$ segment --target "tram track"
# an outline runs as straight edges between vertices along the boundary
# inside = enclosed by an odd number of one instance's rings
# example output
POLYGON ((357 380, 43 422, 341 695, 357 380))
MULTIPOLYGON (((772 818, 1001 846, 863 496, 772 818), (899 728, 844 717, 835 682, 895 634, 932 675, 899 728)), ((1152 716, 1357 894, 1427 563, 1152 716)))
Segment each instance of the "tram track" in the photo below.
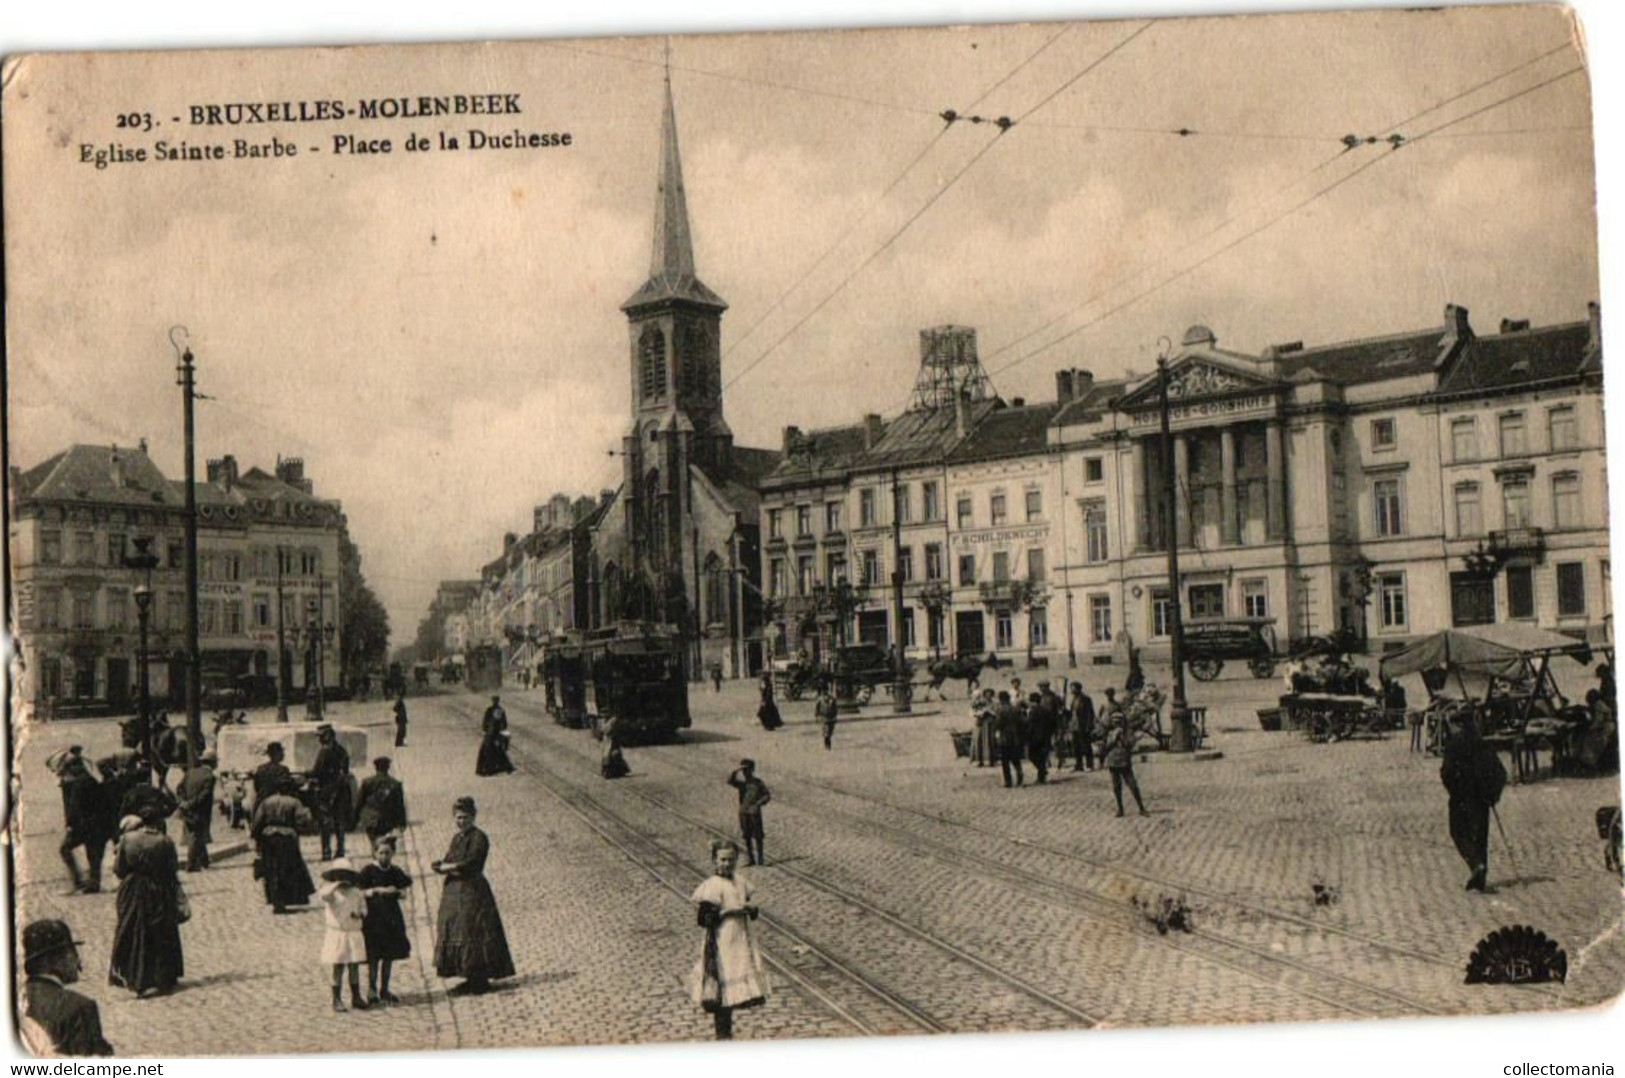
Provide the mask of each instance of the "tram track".
MULTIPOLYGON (((1442 1013, 1439 1009, 1384 988, 1316 967, 1204 930, 1196 930, 1201 946, 1170 935, 1159 940, 1174 950, 1237 973, 1273 989, 1287 991, 1315 1000, 1338 1014, 1361 1018, 1442 1013), (1339 997, 1312 982, 1330 979, 1343 993, 1339 997), (1299 975, 1299 983, 1283 983, 1281 969, 1299 975)), ((1127 903, 1108 899, 1077 887, 899 828, 860 818, 845 810, 820 808, 799 810, 823 820, 838 816, 846 828, 931 858, 954 870, 971 873, 989 882, 1073 915, 1080 914, 1115 931, 1126 931, 1127 903)), ((1088 1026, 1099 1023, 1097 1018, 1020 978, 1016 978, 946 940, 933 936, 932 944, 1088 1026)), ((916 934, 923 931, 848 890, 838 888, 781 860, 775 863, 775 870, 916 934)), ((715 837, 733 837, 731 830, 710 823, 643 789, 628 785, 625 792, 645 802, 665 816, 682 821, 715 837)), ((661 763, 690 776, 713 782, 714 774, 676 763, 663 753, 661 763)), ((595 766, 590 758, 571 748, 569 754, 586 765, 595 766)), ((782 782, 822 785, 796 776, 782 782)), ((543 740, 538 732, 526 729, 526 736, 543 740)))
MULTIPOLYGON (((1337 986, 1346 994, 1339 998, 1319 987, 1290 984, 1290 989, 1354 1017, 1384 1017, 1444 1014, 1440 1009, 1386 988, 1235 940, 1198 926, 1188 933, 1205 946, 1194 946, 1180 936, 1169 935, 1160 941, 1168 946, 1272 985, 1282 986, 1278 974, 1260 972, 1259 965, 1292 971, 1337 986), (1229 957, 1213 953, 1215 947, 1230 952, 1229 957), (1362 1001, 1350 1002, 1349 994, 1367 997, 1362 1001)), ((955 869, 970 871, 996 884, 1008 886, 1032 899, 1086 915, 1105 923, 1121 926, 1125 903, 1107 898, 1081 886, 1054 879, 1002 861, 823 804, 816 809, 799 807, 781 797, 776 803, 826 821, 837 816, 846 827, 886 841, 893 841, 955 869)), ((781 786, 798 784, 819 787, 825 785, 793 774, 776 782, 781 786)), ((697 770, 664 758, 661 763, 696 777, 710 777, 697 770)), ((895 808, 883 799, 862 798, 870 803, 895 808)), ((1165 888, 1175 891, 1182 889, 1170 882, 1165 888)), ((1019 844, 1031 847, 1036 845, 1019 839, 1019 844)))
MULTIPOLYGON (((850 959, 844 958, 780 917, 763 912, 761 920, 790 946, 793 958, 766 947, 764 958, 776 972, 837 1018, 863 1035, 952 1032, 958 1028, 850 959), (860 1004, 838 998, 855 987, 864 1001, 860 1004)), ((690 890, 673 880, 673 873, 698 881, 707 877, 710 872, 675 852, 606 803, 536 761, 528 748, 514 763, 594 833, 687 904, 690 890)), ((921 942, 976 968, 1036 1002, 1044 1003, 1064 1015, 1071 1025, 1095 1025, 1098 1018, 916 926, 869 905, 877 916, 921 942)), ((803 874, 803 882, 847 905, 868 905, 861 897, 803 874)), ((714 838, 733 836, 668 806, 665 814, 714 838)), ((522 727, 511 727, 509 731, 540 742, 539 735, 522 727)), ((473 716, 454 704, 452 709, 472 720, 473 716)), ((578 752, 570 755, 589 763, 578 752)))
MULTIPOLYGON (((1401 960, 1449 971, 1451 983, 1460 977, 1461 961, 1233 897, 1224 893, 1161 877, 1152 872, 1071 851, 794 773, 778 784, 798 784, 1005 843, 1161 889, 1165 893, 1194 897, 1212 905, 1318 936, 1336 936, 1391 961, 1401 960)), ((1167 945, 1239 973, 1251 979, 1293 991, 1352 1017, 1381 1017, 1450 1014, 1452 1010, 1383 986, 1198 926, 1186 937, 1162 936, 1167 945)), ((822 821, 837 815, 849 829, 886 841, 895 842, 951 867, 971 872, 996 885, 1007 886, 1037 901, 1112 922, 1120 927, 1126 904, 1077 885, 1054 879, 963 848, 841 809, 821 805, 818 810, 802 810, 822 821)), ((663 752, 657 757, 665 766, 710 781, 714 775, 679 763, 663 752)), ((667 811, 678 811, 641 789, 632 792, 667 811)), ((1531 986, 1539 994, 1558 1000, 1562 994, 1543 986, 1531 986)), ((796 807, 780 797, 781 806, 796 807)))

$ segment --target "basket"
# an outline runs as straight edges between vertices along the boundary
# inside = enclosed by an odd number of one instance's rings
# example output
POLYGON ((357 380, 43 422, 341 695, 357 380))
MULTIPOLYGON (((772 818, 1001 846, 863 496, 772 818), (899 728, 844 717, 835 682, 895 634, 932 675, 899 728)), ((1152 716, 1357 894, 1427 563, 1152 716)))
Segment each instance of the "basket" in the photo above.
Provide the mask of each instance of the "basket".
POLYGON ((1257 713, 1262 729, 1266 731, 1277 732, 1282 729, 1282 708, 1268 708, 1258 709, 1257 713))
POLYGON ((972 744, 974 737, 974 731, 949 731, 952 740, 956 757, 968 759, 971 755, 972 744))

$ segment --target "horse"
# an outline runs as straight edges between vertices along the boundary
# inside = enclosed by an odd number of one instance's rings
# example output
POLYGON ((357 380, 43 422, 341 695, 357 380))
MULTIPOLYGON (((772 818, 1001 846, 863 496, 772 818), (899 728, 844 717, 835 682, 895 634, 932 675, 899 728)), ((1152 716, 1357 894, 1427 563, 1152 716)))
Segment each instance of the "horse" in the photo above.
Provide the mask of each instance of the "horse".
POLYGON ((986 656, 962 655, 929 663, 927 669, 930 675, 927 691, 935 691, 946 700, 943 684, 950 679, 967 681, 967 696, 973 696, 979 689, 979 677, 984 668, 997 669, 1013 665, 1013 661, 1000 659, 996 654, 991 652, 986 656))

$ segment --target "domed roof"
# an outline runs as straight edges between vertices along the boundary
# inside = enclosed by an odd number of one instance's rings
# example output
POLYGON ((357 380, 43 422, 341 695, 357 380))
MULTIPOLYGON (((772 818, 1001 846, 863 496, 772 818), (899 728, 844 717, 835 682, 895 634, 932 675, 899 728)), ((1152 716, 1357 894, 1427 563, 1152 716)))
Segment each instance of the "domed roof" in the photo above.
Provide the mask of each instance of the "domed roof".
POLYGON ((1194 324, 1185 331, 1181 342, 1182 346, 1191 346, 1216 343, 1216 336, 1210 328, 1201 324, 1194 324))

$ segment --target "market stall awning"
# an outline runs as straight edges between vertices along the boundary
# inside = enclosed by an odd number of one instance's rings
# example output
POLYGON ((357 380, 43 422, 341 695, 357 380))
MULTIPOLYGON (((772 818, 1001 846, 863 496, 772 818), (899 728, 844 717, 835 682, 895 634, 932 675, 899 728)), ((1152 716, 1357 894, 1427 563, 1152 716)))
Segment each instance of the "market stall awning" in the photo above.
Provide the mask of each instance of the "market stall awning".
POLYGON ((1383 659, 1380 665, 1381 675, 1392 678, 1428 670, 1458 670, 1505 678, 1517 678, 1528 674, 1528 656, 1546 653, 1568 653, 1583 663, 1589 660, 1589 650, 1585 643, 1561 634, 1526 625, 1502 623, 1492 625, 1446 630, 1422 639, 1383 659))

